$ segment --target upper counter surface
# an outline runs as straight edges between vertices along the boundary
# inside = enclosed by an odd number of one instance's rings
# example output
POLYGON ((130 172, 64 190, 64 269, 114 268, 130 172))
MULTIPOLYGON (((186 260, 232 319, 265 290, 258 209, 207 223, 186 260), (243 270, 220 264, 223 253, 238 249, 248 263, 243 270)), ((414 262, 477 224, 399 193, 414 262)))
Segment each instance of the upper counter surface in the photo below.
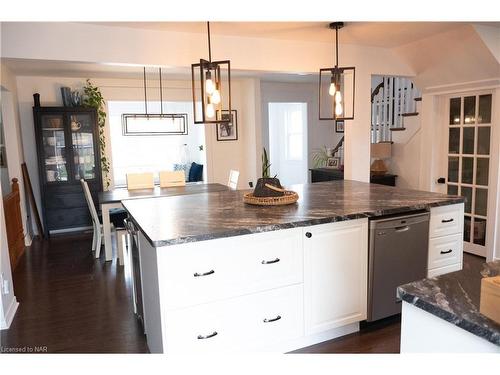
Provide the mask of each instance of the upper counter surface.
POLYGON ((346 180, 292 186, 292 190, 296 191, 300 197, 296 204, 284 206, 253 206, 243 203, 243 194, 250 190, 236 190, 170 197, 132 200, 124 200, 122 204, 153 246, 157 247, 254 233, 340 221, 399 213, 464 202, 464 198, 428 192, 404 189, 346 180))

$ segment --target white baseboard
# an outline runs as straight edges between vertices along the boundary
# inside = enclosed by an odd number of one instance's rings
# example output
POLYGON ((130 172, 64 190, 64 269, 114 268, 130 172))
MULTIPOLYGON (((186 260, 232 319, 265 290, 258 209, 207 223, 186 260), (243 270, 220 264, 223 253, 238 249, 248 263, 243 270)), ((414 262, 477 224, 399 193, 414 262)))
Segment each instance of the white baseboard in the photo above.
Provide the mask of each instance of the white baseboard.
POLYGON ((16 298, 15 295, 12 300, 10 305, 5 313, 5 319, 2 319, 0 323, 0 330, 4 330, 9 329, 19 305, 19 303, 16 298))

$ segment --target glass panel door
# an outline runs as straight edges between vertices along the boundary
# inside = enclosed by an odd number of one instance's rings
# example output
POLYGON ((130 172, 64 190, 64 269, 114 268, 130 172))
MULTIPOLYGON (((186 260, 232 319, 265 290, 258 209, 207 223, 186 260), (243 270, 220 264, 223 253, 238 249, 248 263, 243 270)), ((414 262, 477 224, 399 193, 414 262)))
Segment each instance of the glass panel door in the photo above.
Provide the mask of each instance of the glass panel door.
POLYGON ((464 250, 482 256, 486 256, 488 214, 487 209, 488 204, 490 153, 491 115, 492 108, 492 94, 483 95, 468 95, 449 98, 448 150, 447 162, 448 170, 447 193, 454 195, 461 195, 466 198, 464 224, 464 250))
POLYGON ((41 116, 42 132, 43 156, 44 175, 47 182, 52 183, 63 182, 68 181, 68 172, 66 156, 67 154, 63 114, 44 114, 41 116))
POLYGON ((94 132, 92 115, 87 113, 83 113, 81 114, 71 114, 69 117, 70 128, 73 148, 74 168, 74 176, 75 180, 85 179, 86 180, 94 179, 96 176, 96 160, 94 146, 94 132))

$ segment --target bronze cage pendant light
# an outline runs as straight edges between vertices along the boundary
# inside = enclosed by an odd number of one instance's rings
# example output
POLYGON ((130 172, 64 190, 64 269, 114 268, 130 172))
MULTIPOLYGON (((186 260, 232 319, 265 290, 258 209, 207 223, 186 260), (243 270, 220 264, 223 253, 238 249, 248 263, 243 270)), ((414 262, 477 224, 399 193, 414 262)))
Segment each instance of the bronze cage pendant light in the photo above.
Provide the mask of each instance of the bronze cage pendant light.
POLYGON ((337 121, 350 120, 354 119, 354 105, 355 83, 355 67, 339 67, 338 36, 338 30, 344 26, 344 22, 334 22, 329 24, 329 28, 335 30, 335 66, 331 68, 321 68, 319 75, 319 120, 332 120, 337 121))
POLYGON ((194 124, 210 124, 231 123, 231 116, 227 116, 231 113, 231 85, 230 60, 212 61, 211 46, 210 23, 207 22, 209 60, 200 59, 200 63, 192 64, 191 68, 192 74, 192 90, 193 102, 194 124))

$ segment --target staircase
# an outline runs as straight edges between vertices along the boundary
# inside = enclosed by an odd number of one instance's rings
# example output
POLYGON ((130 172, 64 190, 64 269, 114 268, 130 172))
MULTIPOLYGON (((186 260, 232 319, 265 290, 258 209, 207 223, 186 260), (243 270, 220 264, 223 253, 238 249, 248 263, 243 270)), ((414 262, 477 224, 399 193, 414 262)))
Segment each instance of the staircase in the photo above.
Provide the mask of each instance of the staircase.
POLYGON ((405 131, 404 118, 411 116, 417 116, 417 101, 421 101, 421 96, 420 92, 410 79, 403 77, 383 76, 382 81, 373 91, 371 95, 372 110, 371 127, 371 143, 392 142, 392 131, 405 131))

